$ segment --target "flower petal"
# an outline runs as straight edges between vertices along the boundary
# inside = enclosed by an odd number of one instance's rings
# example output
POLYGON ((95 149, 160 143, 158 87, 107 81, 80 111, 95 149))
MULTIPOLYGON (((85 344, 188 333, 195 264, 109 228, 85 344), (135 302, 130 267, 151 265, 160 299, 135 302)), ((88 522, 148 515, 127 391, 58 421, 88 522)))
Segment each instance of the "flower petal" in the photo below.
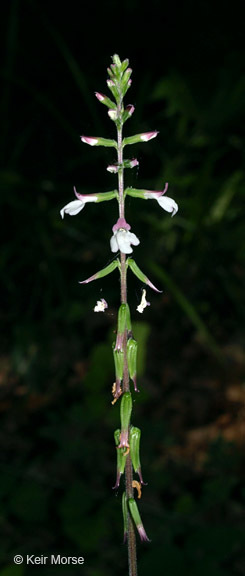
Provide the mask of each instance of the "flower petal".
POLYGON ((84 207, 86 205, 80 200, 75 200, 69 203, 60 210, 60 213, 63 220, 64 216, 65 213, 70 215, 71 216, 78 214, 84 207))
POLYGON ((119 250, 119 246, 118 245, 116 235, 113 235, 110 240, 110 244, 111 250, 114 254, 115 253, 119 250))
POLYGON ((166 196, 162 196, 159 198, 157 198, 157 201, 160 206, 166 211, 173 214, 171 215, 173 216, 177 213, 178 209, 178 205, 177 204, 172 198, 166 196))
POLYGON ((136 235, 134 233, 128 232, 128 235, 130 243, 134 245, 135 246, 139 245, 140 241, 136 235))

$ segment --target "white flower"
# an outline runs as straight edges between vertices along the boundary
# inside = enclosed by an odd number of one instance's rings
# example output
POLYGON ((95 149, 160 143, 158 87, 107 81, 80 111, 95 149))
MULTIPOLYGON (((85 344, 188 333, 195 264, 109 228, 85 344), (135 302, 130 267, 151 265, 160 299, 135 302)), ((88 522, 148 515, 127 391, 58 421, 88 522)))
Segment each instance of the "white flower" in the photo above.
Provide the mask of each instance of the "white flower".
POLYGON ((166 196, 162 196, 159 198, 157 198, 157 201, 160 206, 166 211, 170 213, 171 213, 172 217, 177 213, 178 209, 178 204, 171 198, 166 196))
POLYGON ((116 230, 110 240, 111 251, 115 253, 119 250, 123 253, 126 254, 131 254, 133 251, 131 244, 135 246, 139 245, 140 241, 139 240, 135 234, 130 232, 127 230, 119 228, 120 229, 116 230))
POLYGON ((146 301, 146 290, 144 289, 143 288, 141 301, 140 303, 137 307, 136 309, 139 313, 143 313, 143 310, 148 306, 150 306, 150 303, 146 301))
POLYGON ((126 221, 124 217, 119 217, 116 223, 113 227, 113 235, 110 240, 110 244, 112 252, 120 251, 125 254, 131 254, 133 251, 130 244, 137 246, 140 242, 136 235, 130 232, 131 227, 126 221))
POLYGON ((163 191, 144 191, 144 198, 147 199, 153 199, 157 200, 158 204, 166 211, 170 213, 171 213, 172 217, 177 213, 178 209, 178 205, 172 198, 165 196, 165 192, 167 191, 168 187, 168 183, 166 183, 163 191))
POLYGON ((60 210, 60 213, 63 220, 64 216, 65 213, 70 215, 71 216, 78 214, 84 207, 85 205, 85 203, 79 200, 74 200, 69 203, 60 210))
POLYGON ((108 309, 108 305, 105 299, 102 298, 101 300, 97 301, 97 303, 95 307, 94 308, 94 312, 104 312, 107 307, 108 309))
POLYGON ((63 220, 65 213, 70 215, 71 216, 78 214, 84 207, 86 203, 91 202, 95 202, 98 200, 98 196, 92 194, 88 195, 84 195, 77 193, 75 186, 74 188, 74 192, 77 198, 77 200, 72 201, 65 206, 60 210, 60 213, 63 220))

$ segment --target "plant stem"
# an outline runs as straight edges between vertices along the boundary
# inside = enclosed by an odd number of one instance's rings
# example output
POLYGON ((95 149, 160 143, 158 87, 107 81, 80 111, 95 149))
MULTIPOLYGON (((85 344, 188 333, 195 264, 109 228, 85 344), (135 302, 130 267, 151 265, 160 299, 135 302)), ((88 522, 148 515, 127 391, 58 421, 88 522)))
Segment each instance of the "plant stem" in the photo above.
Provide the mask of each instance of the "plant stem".
MULTIPOLYGON (((119 209, 119 218, 125 218, 124 193, 124 180, 123 157, 122 134, 122 122, 117 130, 118 154, 118 163, 120 167, 118 174, 119 209)), ((133 522, 128 510, 127 519, 128 558, 129 576, 137 576, 137 566, 136 543, 135 531, 133 522)), ((121 268, 121 303, 127 303, 127 278, 126 255, 120 252, 121 268)), ((131 458, 130 453, 127 456, 125 471, 126 494, 127 500, 133 497, 133 485, 132 487, 133 474, 131 458)), ((129 378, 127 356, 127 329, 125 329, 123 339, 124 362, 123 379, 123 393, 129 391, 129 378)), ((121 119, 122 113, 122 98, 119 105, 119 116, 121 119)))

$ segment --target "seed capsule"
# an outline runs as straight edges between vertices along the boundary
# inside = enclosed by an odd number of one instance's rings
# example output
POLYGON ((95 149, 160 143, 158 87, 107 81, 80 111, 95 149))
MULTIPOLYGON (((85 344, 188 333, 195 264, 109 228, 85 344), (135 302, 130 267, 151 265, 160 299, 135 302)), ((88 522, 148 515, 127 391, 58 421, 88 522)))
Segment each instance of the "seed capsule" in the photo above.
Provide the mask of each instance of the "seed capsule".
POLYGON ((137 504, 134 498, 129 498, 128 503, 129 509, 139 534, 141 541, 145 541, 149 542, 150 541, 146 533, 139 513, 137 504))
POLYGON ((119 448, 120 448, 124 447, 129 448, 128 436, 128 432, 129 428, 132 409, 132 397, 130 392, 125 392, 122 397, 120 408, 121 428, 121 432, 119 448))

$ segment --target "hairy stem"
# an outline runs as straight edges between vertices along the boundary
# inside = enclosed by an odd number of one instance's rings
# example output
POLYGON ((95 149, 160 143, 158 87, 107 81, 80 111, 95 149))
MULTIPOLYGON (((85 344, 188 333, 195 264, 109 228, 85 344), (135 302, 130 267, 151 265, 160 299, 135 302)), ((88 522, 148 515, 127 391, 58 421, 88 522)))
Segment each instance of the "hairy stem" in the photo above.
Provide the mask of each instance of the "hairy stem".
MULTIPOLYGON (((124 181, 123 158, 122 133, 122 122, 117 131, 118 153, 118 163, 120 167, 118 174, 119 207, 119 218, 125 218, 124 195, 124 181)), ((132 519, 128 511, 127 522, 128 556, 129 576, 137 576, 137 566, 136 543, 135 531, 132 519)), ((121 266, 121 303, 127 303, 127 280, 126 255, 121 252, 120 254, 121 266)), ((133 486, 132 488, 133 475, 131 458, 129 453, 127 457, 125 471, 126 494, 127 500, 133 496, 133 486)), ((125 328, 123 340, 124 361, 123 380, 123 393, 129 391, 129 378, 127 356, 127 330, 125 328)), ((120 105, 119 115, 121 118, 122 108, 122 99, 120 105)))

